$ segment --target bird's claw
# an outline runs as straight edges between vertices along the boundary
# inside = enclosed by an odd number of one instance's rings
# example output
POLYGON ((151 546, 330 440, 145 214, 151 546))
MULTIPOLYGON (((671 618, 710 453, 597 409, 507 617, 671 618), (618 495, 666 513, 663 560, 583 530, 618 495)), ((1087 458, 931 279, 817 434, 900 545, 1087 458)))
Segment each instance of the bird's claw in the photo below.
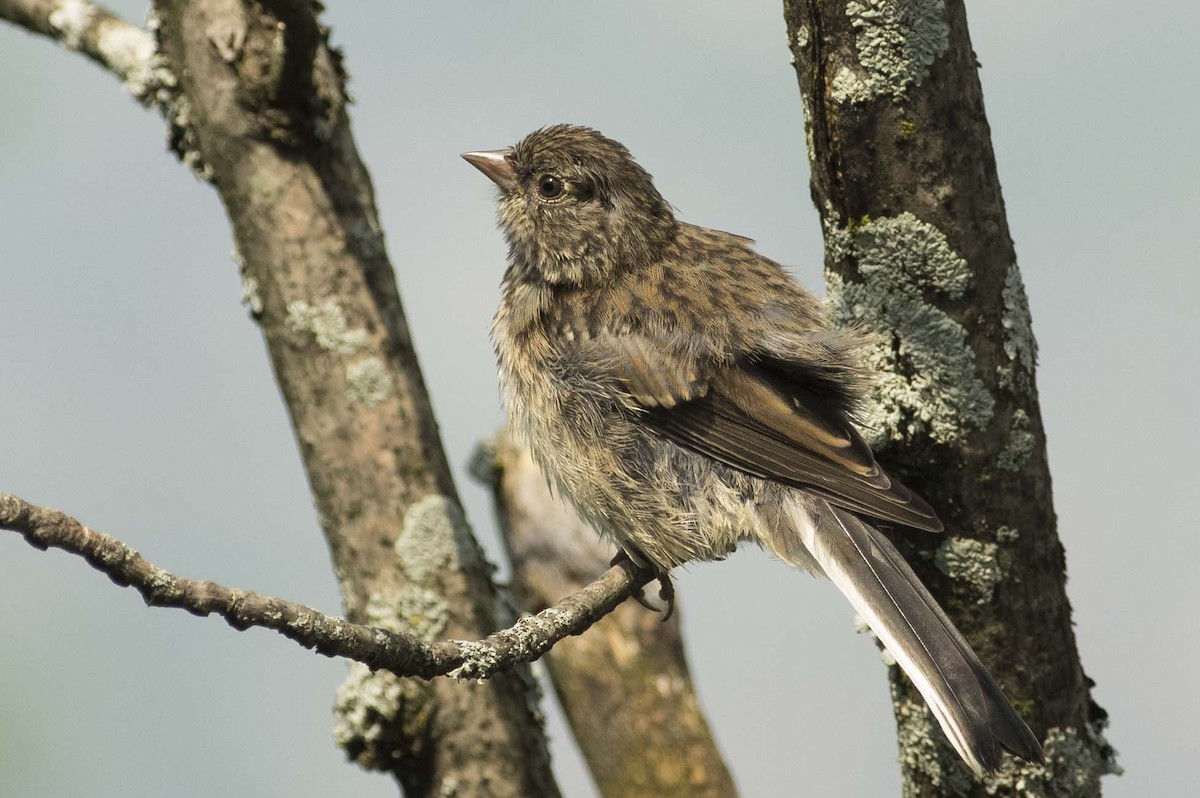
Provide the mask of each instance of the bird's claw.
POLYGON ((650 571, 659 584, 659 597, 665 604, 665 611, 649 602, 645 595, 644 587, 640 587, 631 593, 631 597, 638 603, 646 609, 656 613, 664 613, 661 622, 665 623, 673 616, 675 609, 675 590, 668 573, 639 564, 632 559, 626 551, 621 550, 610 560, 610 565, 621 565, 640 573, 650 571))
POLYGON ((651 612, 658 613, 663 612, 660 608, 650 602, 645 595, 644 588, 638 588, 635 592, 631 593, 631 598, 643 607, 651 612))

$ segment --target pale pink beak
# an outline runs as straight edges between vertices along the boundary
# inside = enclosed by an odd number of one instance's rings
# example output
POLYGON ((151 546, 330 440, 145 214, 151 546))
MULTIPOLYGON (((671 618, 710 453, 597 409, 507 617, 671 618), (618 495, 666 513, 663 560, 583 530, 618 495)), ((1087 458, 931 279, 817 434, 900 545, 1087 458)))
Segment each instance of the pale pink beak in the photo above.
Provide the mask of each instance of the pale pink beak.
POLYGON ((512 149, 501 150, 470 152, 462 154, 463 158, 482 172, 503 190, 508 191, 514 190, 517 186, 517 175, 511 159, 512 149))

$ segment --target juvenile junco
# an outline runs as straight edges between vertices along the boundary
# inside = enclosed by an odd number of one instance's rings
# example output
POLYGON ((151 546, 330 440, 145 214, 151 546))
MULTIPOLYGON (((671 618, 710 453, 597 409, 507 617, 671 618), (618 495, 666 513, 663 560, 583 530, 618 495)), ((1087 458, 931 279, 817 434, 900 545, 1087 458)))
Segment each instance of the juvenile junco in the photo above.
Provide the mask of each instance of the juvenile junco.
POLYGON ((586 520, 634 560, 663 574, 683 562, 723 558, 745 540, 766 548, 786 562, 829 577, 882 641, 925 698, 954 748, 977 773, 999 767, 1002 749, 1030 761, 1044 761, 1041 747, 967 643, 875 523, 884 522, 937 533, 943 526, 928 504, 883 471, 850 421, 864 380, 855 360, 855 334, 829 327, 819 301, 789 278, 779 265, 755 253, 745 238, 680 222, 626 147, 588 128, 558 125, 533 132, 511 149, 463 155, 499 187, 499 223, 508 243, 508 265, 492 330, 511 426, 527 441, 544 471, 586 520))

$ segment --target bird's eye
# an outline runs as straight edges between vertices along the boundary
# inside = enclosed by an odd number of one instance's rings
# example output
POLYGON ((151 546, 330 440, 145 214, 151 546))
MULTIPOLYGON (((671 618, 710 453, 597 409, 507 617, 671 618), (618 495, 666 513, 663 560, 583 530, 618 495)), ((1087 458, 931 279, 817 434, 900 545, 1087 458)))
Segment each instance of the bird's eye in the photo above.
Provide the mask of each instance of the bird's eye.
POLYGON ((538 178, 537 185, 538 192, 541 197, 545 199, 555 199, 562 195, 564 188, 563 180, 551 174, 544 174, 538 178))

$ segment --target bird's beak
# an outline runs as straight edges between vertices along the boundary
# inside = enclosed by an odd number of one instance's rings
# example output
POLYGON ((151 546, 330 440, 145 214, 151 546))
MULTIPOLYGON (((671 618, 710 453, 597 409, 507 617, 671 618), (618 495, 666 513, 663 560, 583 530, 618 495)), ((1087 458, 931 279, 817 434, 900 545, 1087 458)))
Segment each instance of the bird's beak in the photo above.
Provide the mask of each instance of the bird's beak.
POLYGON ((482 172, 504 191, 511 191, 517 187, 517 179, 516 172, 511 160, 512 150, 508 149, 501 150, 470 152, 462 154, 463 158, 482 172))

